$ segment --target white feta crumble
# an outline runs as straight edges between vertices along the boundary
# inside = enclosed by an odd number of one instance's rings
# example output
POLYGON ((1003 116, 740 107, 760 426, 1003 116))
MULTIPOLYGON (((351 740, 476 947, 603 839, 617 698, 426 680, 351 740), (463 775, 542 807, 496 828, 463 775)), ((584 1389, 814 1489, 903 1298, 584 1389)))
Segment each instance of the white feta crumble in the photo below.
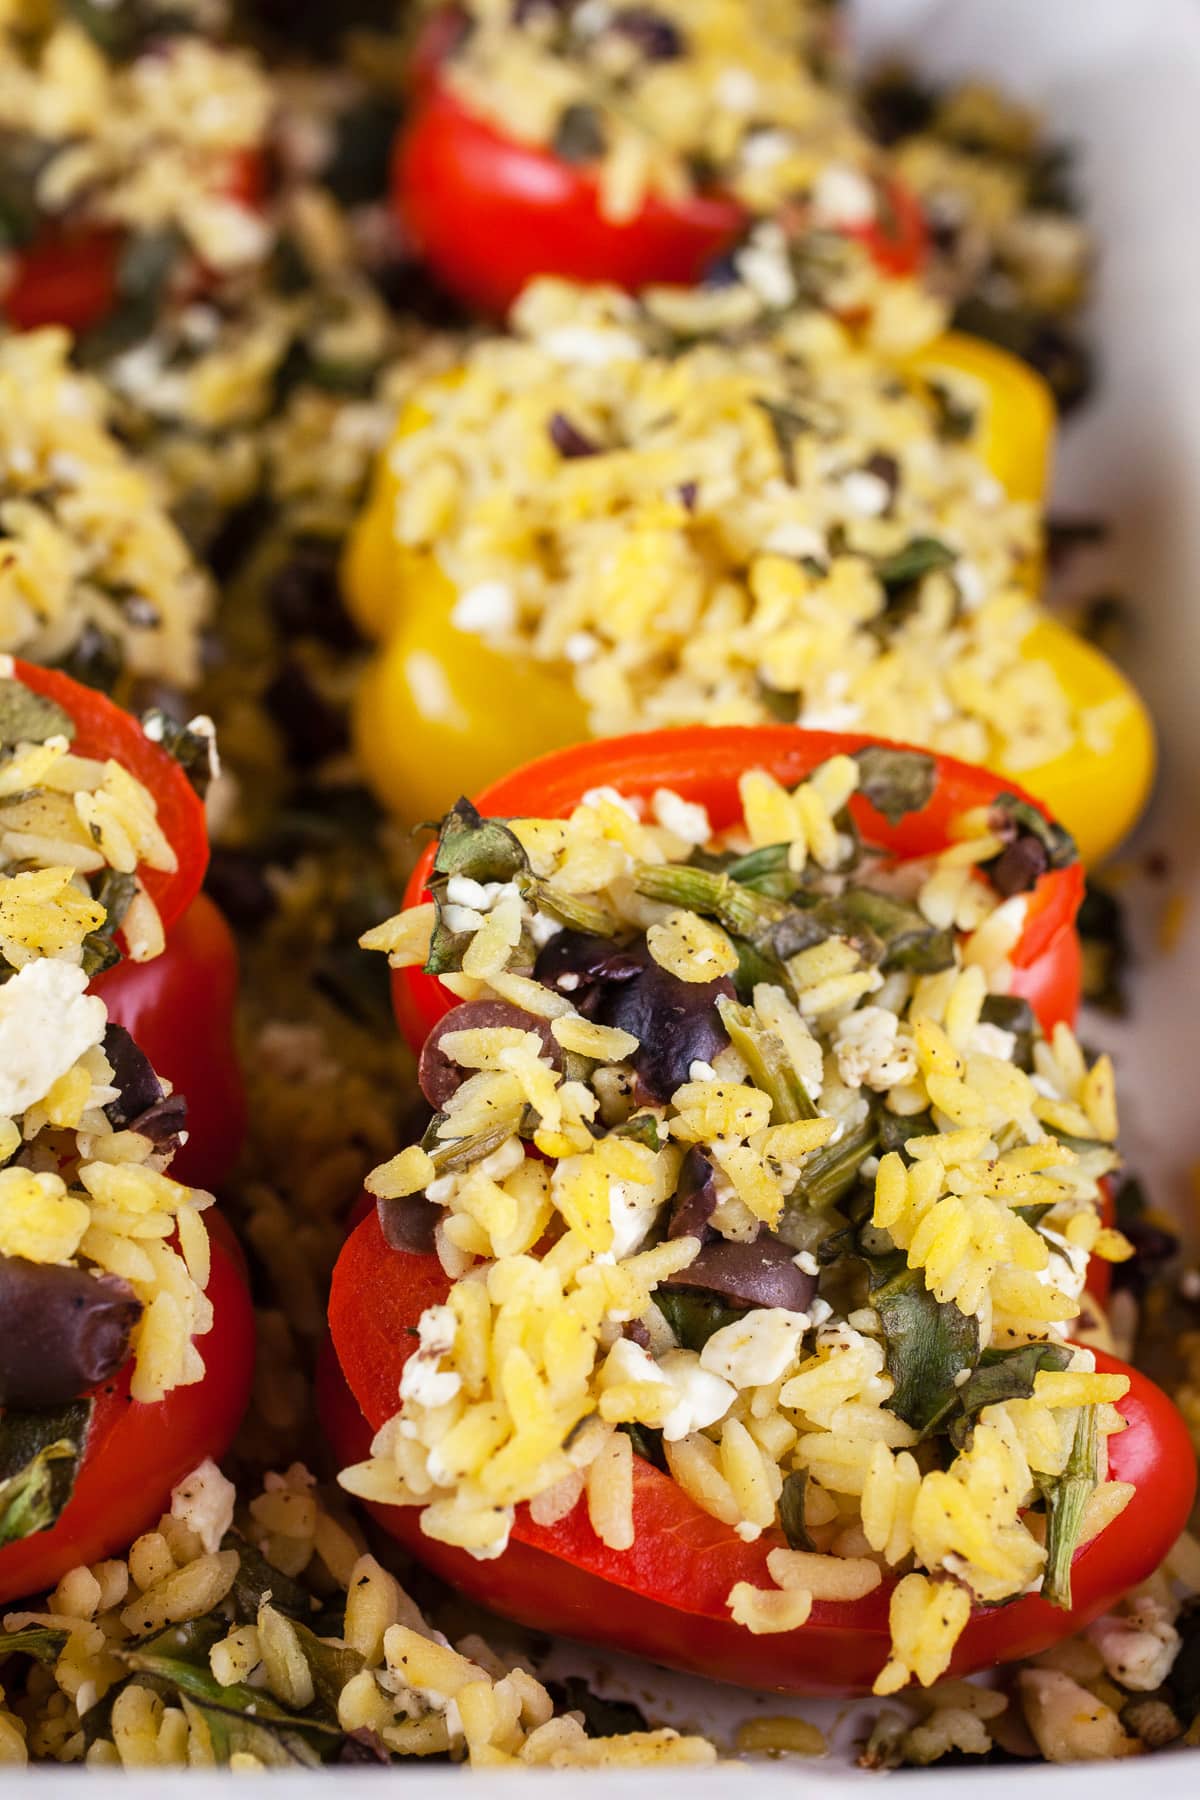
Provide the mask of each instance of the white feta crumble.
POLYGON ((689 1081, 694 1082, 715 1082, 718 1078, 717 1073, 710 1063, 696 1058, 689 1066, 689 1081))
POLYGON ((793 305, 797 295, 796 281, 788 258, 786 243, 781 230, 775 228, 759 230, 734 259, 735 270, 742 281, 765 306, 783 309, 793 305))
POLYGON ((642 1243, 658 1209, 658 1203, 653 1188, 645 1184, 613 1179, 609 1185, 609 1215, 613 1230, 612 1255, 618 1260, 632 1253, 642 1243))
POLYGON ((451 612, 451 623, 457 630, 477 635, 502 634, 513 630, 517 620, 517 601, 512 589, 505 583, 494 579, 479 583, 460 594, 451 612))
POLYGON ((767 1384, 780 1378, 794 1357, 803 1334, 810 1324, 810 1315, 779 1308, 762 1308, 749 1311, 740 1319, 716 1331, 708 1340, 700 1354, 701 1366, 710 1373, 722 1376, 739 1389, 767 1384))
POLYGON ((791 520, 780 523, 771 530, 763 541, 763 551, 799 560, 808 557, 820 559, 825 556, 827 549, 826 540, 820 531, 800 521, 791 520))
POLYGON ((813 1277, 819 1276, 820 1268, 816 1256, 810 1251, 801 1251, 792 1259, 795 1266, 805 1273, 813 1277))
POLYGON ((207 1458, 174 1487, 171 1494, 170 1514, 198 1535, 206 1554, 212 1554, 219 1550, 223 1538, 232 1526, 236 1497, 235 1485, 225 1477, 213 1459, 207 1458))
POLYGON ((953 573, 963 606, 969 612, 977 610, 987 596, 987 585, 982 573, 976 564, 966 558, 959 558, 953 567, 953 573))
POLYGON ((446 903, 441 908, 440 921, 449 931, 456 934, 478 931, 484 924, 483 916, 478 910, 465 906, 446 903))
POLYGON ((87 994, 88 978, 80 967, 48 957, 25 964, 0 988, 0 1115, 13 1118, 40 1100, 86 1051, 102 1043, 107 1023, 107 1012, 103 999, 87 994))
POLYGON ((814 217, 819 223, 843 226, 864 226, 873 222, 877 213, 876 197, 870 181, 856 170, 845 166, 831 165, 823 170, 814 185, 812 196, 814 217))
POLYGON ((744 68, 732 66, 722 71, 715 85, 715 95, 720 106, 733 113, 751 113, 759 101, 759 85, 752 73, 744 68))
POLYGON ((563 653, 567 661, 577 666, 584 664, 594 659, 602 647, 599 639, 591 631, 579 630, 569 634, 563 645, 563 653))
POLYGON ((474 1165, 479 1173, 495 1181, 501 1181, 525 1162, 525 1150, 520 1138, 515 1135, 509 1138, 494 1151, 474 1165))
POLYGON ((880 517, 886 512, 891 500, 891 490, 883 478, 867 469, 855 469, 845 475, 840 485, 843 497, 849 509, 861 517, 880 517))
POLYGON ((1016 1034, 996 1025, 980 1022, 970 1032, 968 1048, 972 1052, 989 1056, 1004 1061, 1011 1061, 1017 1043, 1016 1034))
POLYGON ((546 333, 541 342, 542 350, 554 360, 570 365, 598 368, 617 362, 642 360, 645 354, 643 345, 633 334, 616 329, 607 329, 569 324, 559 326, 546 333))
POLYGON ((900 1021, 896 1013, 885 1007, 867 1005, 854 1011, 839 1021, 834 1034, 833 1047, 840 1078, 847 1087, 856 1089, 865 1085, 875 1091, 883 1092, 914 1079, 918 1071, 915 1048, 910 1040, 899 1035, 900 1021))
POLYGON ((587 790, 582 796, 580 803, 585 806, 598 807, 606 803, 616 806, 636 822, 640 822, 640 812, 636 803, 610 785, 601 785, 587 790))
POLYGON ((833 702, 825 705, 819 703, 803 707, 797 721, 804 728, 814 730, 841 731, 853 728, 860 722, 862 708, 857 702, 833 702))
POLYGON ((425 1309, 418 1322, 419 1348, 406 1362, 401 1378, 399 1392, 402 1401, 410 1401, 432 1408, 444 1405, 456 1396, 461 1387, 461 1376, 455 1371, 439 1371, 436 1365, 439 1359, 453 1348, 457 1326, 453 1312, 448 1305, 436 1305, 425 1309))
POLYGON ((680 1349, 667 1352, 659 1365, 677 1396, 677 1403, 663 1423, 663 1436, 667 1442, 676 1442, 697 1430, 702 1430, 721 1419, 736 1399, 736 1391, 727 1381, 703 1368, 696 1352, 680 1349))
POLYGON ((541 948, 564 929, 562 922, 539 910, 528 919, 528 927, 532 940, 537 948, 541 948))
POLYGON ((707 843, 712 834, 708 811, 702 804, 689 802, 670 789, 660 788, 655 791, 651 800, 652 815, 658 824, 684 841, 696 846, 707 843))

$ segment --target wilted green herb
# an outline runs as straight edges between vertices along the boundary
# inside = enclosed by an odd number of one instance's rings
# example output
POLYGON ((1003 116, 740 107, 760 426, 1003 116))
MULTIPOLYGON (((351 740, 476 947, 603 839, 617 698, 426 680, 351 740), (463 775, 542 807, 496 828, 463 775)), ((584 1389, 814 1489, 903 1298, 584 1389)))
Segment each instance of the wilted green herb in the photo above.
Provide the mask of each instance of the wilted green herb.
POLYGON ((109 868, 104 871, 95 889, 95 897, 105 909, 105 921, 82 940, 82 968, 90 978, 120 961, 120 952, 115 941, 116 935, 137 892, 136 876, 109 868))
POLYGON ((181 724, 160 709, 151 709, 142 715, 142 724, 147 738, 159 745, 180 765, 193 788, 201 798, 205 797, 218 768, 214 735, 210 729, 201 729, 195 724, 181 724))
POLYGON ((899 550, 875 560, 874 568, 877 578, 889 593, 905 587, 932 572, 949 567, 957 560, 957 553, 943 542, 930 536, 919 536, 913 538, 899 550))
POLYGON ((1072 1604, 1072 1561, 1079 1542, 1086 1505, 1097 1484, 1097 1459, 1098 1439, 1096 1407, 1089 1405, 1079 1409, 1071 1452, 1062 1475, 1051 1479, 1035 1475, 1047 1509, 1046 1564, 1041 1596, 1052 1605, 1069 1611, 1072 1604))
POLYGON ((779 1124, 817 1118, 818 1110, 810 1098, 780 1039, 764 1025, 758 1015, 751 1007, 719 997, 717 1008, 731 1042, 746 1064, 753 1083, 772 1098, 772 1124, 779 1124))
POLYGON ((744 1316, 744 1309, 734 1308, 716 1295, 700 1290, 667 1289, 659 1288, 654 1295, 655 1302, 672 1330, 681 1347, 699 1352, 715 1332, 744 1316))
POLYGON ((901 750, 878 744, 865 746, 852 754, 859 767, 859 792, 894 826, 907 814, 924 810, 932 798, 936 784, 936 763, 934 758, 920 751, 901 750))
POLYGON ((28 1411, 6 1408, 0 1415, 0 1547, 51 1528, 71 1498, 91 1419, 92 1402, 81 1398, 58 1408, 28 1411))
POLYGON ((53 701, 27 687, 14 677, 0 678, 0 749, 10 750, 23 743, 42 744, 55 737, 64 737, 70 742, 77 732, 74 721, 68 713, 53 701))
POLYGON ((778 1505, 779 1522, 790 1547, 795 1550, 813 1551, 816 1547, 808 1531, 805 1520, 805 1502, 808 1480, 808 1470, 793 1470, 785 1477, 778 1505))
POLYGON ((984 1351, 970 1377, 956 1392, 956 1415, 949 1427, 949 1436, 959 1450, 969 1448, 976 1418, 985 1406, 1033 1396, 1036 1374, 1042 1370, 1061 1371, 1070 1364, 1071 1352, 1066 1346, 1044 1343, 1032 1343, 1007 1350, 989 1349, 984 1351))
POLYGON ((952 1407, 957 1393, 956 1378, 973 1368, 979 1355, 979 1329, 977 1320, 962 1313, 953 1303, 939 1302, 926 1286, 923 1271, 904 1268, 871 1292, 871 1303, 880 1315, 884 1331, 886 1366, 895 1386, 885 1406, 923 1435, 931 1431, 952 1407))

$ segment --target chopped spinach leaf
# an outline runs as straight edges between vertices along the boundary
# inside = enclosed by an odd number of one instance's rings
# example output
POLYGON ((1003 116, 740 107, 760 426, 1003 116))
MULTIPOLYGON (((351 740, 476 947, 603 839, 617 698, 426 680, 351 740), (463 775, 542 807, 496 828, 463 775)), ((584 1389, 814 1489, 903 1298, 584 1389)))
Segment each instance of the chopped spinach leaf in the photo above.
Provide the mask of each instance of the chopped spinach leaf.
POLYGON ((55 737, 64 737, 71 742, 77 733, 74 721, 63 708, 13 677, 0 678, 0 749, 10 750, 23 743, 42 744, 55 737))
POLYGON ((969 1447, 976 1418, 985 1406, 1033 1396, 1036 1374, 1042 1370, 1061 1371, 1070 1364, 1071 1351, 1061 1344, 1031 1343, 1006 1350, 992 1349, 984 1350, 970 1377, 955 1394, 957 1416, 949 1426, 949 1435, 956 1448, 961 1450, 969 1447))
POLYGON ((72 1495, 91 1420, 92 1402, 81 1398, 59 1407, 28 1412, 7 1407, 0 1416, 0 1547, 49 1529, 57 1521, 72 1495))
POLYGON ((909 813, 922 811, 930 802, 936 786, 936 763, 933 757, 919 751, 893 749, 883 744, 867 745, 852 754, 859 767, 859 792, 894 826, 909 813))
POLYGON ((155 708, 142 715, 142 723, 146 736, 159 745, 180 765, 196 793, 203 799, 219 769, 214 732, 209 722, 198 719, 182 725, 163 710, 155 708))
POLYGON ((950 567, 957 559, 957 552, 938 539, 928 536, 918 536, 890 555, 875 559, 874 566, 876 577, 891 595, 932 572, 950 567))
POLYGON ((926 1286, 923 1271, 904 1268, 871 1292, 871 1303, 879 1313, 884 1329, 886 1366, 895 1388, 886 1406, 919 1433, 928 1434, 953 1407, 959 1390, 955 1379, 974 1368, 979 1355, 979 1323, 950 1302, 939 1302, 926 1286))
POLYGON ((745 1309, 731 1307, 722 1298, 705 1292, 658 1288, 653 1298, 682 1348, 700 1351, 716 1331, 741 1318, 745 1309))
POLYGON ((816 1547, 809 1534, 805 1520, 805 1500, 809 1476, 807 1470, 793 1470, 785 1477, 778 1505, 780 1525, 791 1549, 813 1551, 816 1547))

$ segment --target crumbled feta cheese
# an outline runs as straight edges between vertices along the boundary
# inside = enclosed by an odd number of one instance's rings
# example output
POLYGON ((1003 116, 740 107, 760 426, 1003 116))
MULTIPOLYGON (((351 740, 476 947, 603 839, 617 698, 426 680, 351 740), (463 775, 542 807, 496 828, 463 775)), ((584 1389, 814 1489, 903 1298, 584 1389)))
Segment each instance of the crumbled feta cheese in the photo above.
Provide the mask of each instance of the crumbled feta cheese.
POLYGON ((820 559, 826 555, 827 545, 823 534, 816 529, 799 521, 787 521, 775 526, 763 541, 763 549, 771 553, 799 560, 808 557, 820 559))
POLYGON ((677 1403, 665 1420, 662 1428, 665 1441, 676 1442, 697 1430, 702 1430, 722 1418, 736 1398, 736 1390, 724 1379, 705 1370, 696 1352, 680 1349, 666 1352, 659 1366, 677 1395, 677 1403))
POLYGON ((462 593, 458 598, 451 612, 451 623, 457 630, 478 635, 501 634, 513 630, 517 620, 517 601, 511 588, 503 582, 491 580, 479 583, 462 593))
POLYGON ((21 966, 0 988, 0 1116, 13 1118, 41 1099, 87 1050, 102 1043, 108 1019, 104 1001, 87 993, 88 979, 80 967, 48 957, 21 966))
POLYGON ((487 892, 484 885, 466 876, 456 875, 450 877, 447 883, 445 893, 446 901, 452 904, 474 909, 481 912, 487 909, 487 892))
POLYGON ((875 220, 877 209, 875 193, 869 180, 853 168, 831 165, 823 170, 813 186, 813 217, 820 223, 844 227, 868 225, 875 220))
POLYGON ((1002 1061, 1011 1061, 1017 1043, 1016 1034, 996 1025, 981 1022, 974 1027, 969 1038, 969 1050, 975 1053, 987 1055, 1002 1061))
POLYGON ((814 730, 843 731, 855 727, 861 720, 861 705, 850 702, 833 702, 825 705, 816 704, 802 708, 797 721, 804 728, 814 730))
POLYGON ((987 595, 987 584, 977 565, 965 558, 960 558, 954 565, 953 572, 963 606, 969 612, 976 610, 983 602, 987 595))
POLYGON ((461 1377, 456 1371, 438 1371, 437 1361, 453 1348, 457 1325, 453 1312, 448 1305, 437 1305, 425 1309, 418 1322, 419 1348, 406 1362, 401 1378, 399 1392, 402 1401, 410 1401, 432 1408, 443 1405, 455 1397, 461 1388, 461 1377))
POLYGON ((567 661, 577 666, 592 661, 602 647, 599 639, 592 633, 585 630, 580 630, 569 634, 563 645, 563 653, 567 661))
POLYGON ((686 801, 681 796, 669 789, 657 789, 652 796, 651 805, 652 814, 658 824, 684 841, 696 846, 707 843, 712 834, 708 811, 703 805, 686 801))
POLYGON ((777 242, 758 233, 734 258, 734 266, 740 279, 765 306, 783 309, 791 306, 797 297, 797 287, 781 232, 777 242))
POLYGON ((644 345, 632 334, 616 329, 604 329, 578 325, 569 324, 559 326, 546 333, 541 342, 541 348, 552 359, 570 365, 595 368, 603 367, 615 362, 642 360, 645 354, 644 345))
POLYGON ((172 1489, 170 1510, 171 1515, 197 1534, 206 1553, 215 1554, 232 1525, 236 1498, 236 1489, 211 1458, 207 1458, 172 1489))
POLYGON ((609 1186, 609 1210, 613 1231, 612 1253, 617 1260, 633 1253, 643 1241, 660 1205, 651 1186, 641 1183, 613 1180, 609 1186))
POLYGON ((715 1082, 718 1078, 715 1069, 706 1061, 695 1059, 689 1066, 689 1080, 693 1082, 715 1082))
POLYGON ((779 1308, 752 1309, 740 1319, 720 1329, 709 1338, 700 1355, 702 1368, 730 1380, 738 1389, 767 1384, 780 1378, 794 1357, 801 1339, 810 1322, 809 1316, 779 1308))
POLYGON ((643 1383, 666 1384, 668 1378, 650 1352, 630 1338, 621 1336, 613 1345, 603 1365, 600 1376, 600 1383, 603 1388, 619 1385, 643 1383))
POLYGON ((914 1079, 918 1071, 915 1047, 909 1039, 899 1036, 899 1017, 888 1008, 868 1005, 854 1011, 839 1021, 834 1034, 833 1048, 841 1080, 850 1088, 868 1087, 881 1093, 914 1079))
POLYGON ((746 169, 765 169, 774 167, 787 158, 793 148, 793 139, 787 132, 777 128, 769 128, 754 131, 747 135, 741 147, 741 160, 746 169))
POLYGON ((759 101, 759 85, 754 76, 744 68, 732 66, 722 71, 715 85, 715 95, 720 106, 734 113, 751 113, 759 101))
POLYGON ((541 948, 565 928, 560 921, 541 911, 537 911, 528 919, 528 926, 531 938, 537 948, 541 948))
POLYGON ((602 785, 587 790, 582 797, 581 804, 592 807, 597 807, 605 803, 618 807, 632 819, 640 822, 640 812, 635 802, 610 785, 602 785))
POLYGON ((515 1135, 509 1138, 494 1151, 474 1165, 477 1172, 495 1181, 501 1181, 525 1162, 525 1151, 521 1139, 515 1135))
POLYGON ((802 1251, 792 1258, 793 1262, 801 1271, 815 1278, 819 1273, 819 1264, 814 1254, 810 1251, 802 1251))
POLYGON ((466 933, 478 931, 484 924, 482 913, 472 908, 451 904, 444 904, 441 909, 440 922, 452 933, 466 933))
POLYGON ((843 497, 850 510, 863 517, 878 517, 885 513, 891 501, 891 491, 886 481, 870 470, 857 469, 849 472, 840 483, 843 497))

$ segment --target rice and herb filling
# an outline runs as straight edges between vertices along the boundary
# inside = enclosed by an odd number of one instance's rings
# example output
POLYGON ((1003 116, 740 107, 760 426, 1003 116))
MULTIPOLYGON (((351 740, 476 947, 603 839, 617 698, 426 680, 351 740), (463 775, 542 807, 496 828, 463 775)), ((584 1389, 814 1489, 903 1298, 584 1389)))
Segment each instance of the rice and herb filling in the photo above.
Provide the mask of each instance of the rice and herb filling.
POLYGON ((144 961, 164 948, 161 921, 138 868, 171 872, 177 864, 148 790, 115 761, 102 762, 72 752, 73 721, 55 703, 23 686, 0 658, 0 1248, 0 1407, 68 1402, 134 1352, 133 1397, 146 1402, 202 1377, 204 1365, 195 1340, 211 1328, 208 1237, 201 1215, 213 1197, 174 1181, 165 1171, 184 1134, 186 1107, 158 1078, 127 1032, 109 1021, 104 999, 89 991, 89 981, 125 953, 144 961))
POLYGON ((566 161, 597 168, 601 213, 616 223, 634 218, 649 195, 677 201, 701 190, 732 195, 755 212, 769 212, 785 201, 806 200, 818 225, 865 227, 885 208, 871 177, 878 155, 857 123, 847 92, 828 79, 826 23, 819 7, 756 0, 656 0, 655 6, 598 6, 582 0, 513 6, 509 0, 470 0, 465 28, 440 69, 441 80, 472 110, 520 141, 552 150, 566 161))
POLYGON ((1019 883, 997 888, 992 872, 1023 829, 1005 802, 962 817, 939 857, 895 863, 863 846, 844 809, 865 774, 859 759, 836 755, 791 794, 760 770, 741 777, 744 825, 713 841, 705 809, 660 791, 648 814, 610 789, 593 791, 566 819, 483 820, 463 801, 443 824, 430 904, 398 915, 364 940, 400 967, 422 963, 463 999, 429 1038, 420 1070, 434 1115, 424 1135, 369 1178, 389 1243, 435 1249, 452 1283, 446 1303, 426 1310, 399 1389, 400 1409, 342 1484, 368 1500, 419 1506, 423 1531, 485 1559, 502 1553, 521 1502, 544 1524, 583 1504, 601 1541, 621 1550, 633 1541, 633 1457, 648 1455, 701 1507, 749 1541, 781 1527, 789 1545, 770 1552, 771 1589, 739 1583, 727 1598, 733 1618, 759 1633, 799 1627, 815 1599, 856 1598, 899 1574, 891 1605, 893 1653, 877 1691, 938 1678, 972 1607, 1036 1589, 1063 1604, 1073 1551, 1120 1511, 1132 1490, 1104 1478, 1124 1377, 1096 1376, 1091 1352, 1067 1344, 1091 1254, 1121 1259, 1129 1246, 1099 1218, 1100 1179, 1115 1166, 1116 1103, 1109 1059, 1088 1065, 1065 1024, 1048 1041, 1008 987, 1027 904, 1019 883))
POLYGON ((534 656, 570 671, 593 736, 666 725, 788 719, 813 728, 857 728, 1020 772, 1052 759, 1081 741, 1102 748, 1119 722, 1113 705, 1078 709, 1050 665, 1022 649, 1039 615, 1030 590, 1040 531, 1035 508, 1008 498, 919 379, 861 349, 838 323, 814 312, 787 315, 770 334, 734 342, 680 340, 672 325, 691 297, 663 289, 640 304, 619 294, 544 280, 529 288, 514 312, 515 337, 483 339, 467 352, 457 380, 418 383, 386 458, 400 609, 414 554, 430 558, 455 591, 452 623, 500 648, 534 656))
POLYGON ((212 587, 165 508, 163 493, 153 474, 131 456, 111 430, 107 401, 96 382, 70 368, 68 334, 49 329, 0 339, 0 527, 5 537, 0 565, 0 649, 39 662, 75 668, 94 685, 110 686, 122 677, 193 685, 199 674, 200 634, 212 607, 212 587))

